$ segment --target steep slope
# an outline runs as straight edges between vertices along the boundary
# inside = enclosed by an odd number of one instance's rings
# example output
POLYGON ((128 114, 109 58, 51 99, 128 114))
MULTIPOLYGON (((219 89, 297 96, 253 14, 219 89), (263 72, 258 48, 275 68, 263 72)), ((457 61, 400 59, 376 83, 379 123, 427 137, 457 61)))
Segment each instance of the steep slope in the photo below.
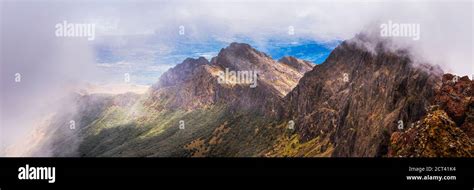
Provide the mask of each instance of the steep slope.
POLYGON ((200 66, 205 65, 209 63, 208 60, 203 57, 199 57, 198 59, 189 58, 185 59, 182 63, 177 65, 166 72, 161 76, 159 81, 154 85, 152 87, 153 89, 164 88, 162 87, 172 86, 183 82, 189 80, 195 70, 199 68, 200 66))
POLYGON ((194 59, 189 58, 174 68, 164 73, 159 82, 153 86, 149 103, 153 104, 160 102, 157 106, 163 106, 168 109, 180 109, 191 110, 217 104, 232 104, 234 108, 244 110, 253 110, 263 114, 275 116, 281 104, 281 98, 287 94, 297 83, 304 73, 312 68, 311 65, 306 62, 293 58, 286 62, 289 64, 281 64, 273 60, 265 54, 254 49, 247 44, 233 43, 228 47, 221 50, 217 57, 214 57, 208 65, 204 58, 194 59), (250 86, 254 83, 239 83, 231 80, 227 80, 223 83, 218 80, 220 74, 228 72, 242 72, 255 73, 257 77, 254 87, 250 86))
POLYGON ((473 139, 474 123, 474 108, 473 89, 474 81, 470 80, 467 76, 461 77, 457 77, 451 74, 445 74, 442 78, 442 86, 436 91, 436 95, 433 102, 434 106, 430 106, 430 112, 421 120, 416 122, 415 126, 405 131, 396 132, 391 135, 389 156, 406 157, 470 157, 474 156, 474 143, 473 139))
POLYGON ((463 128, 468 135, 472 138, 474 137, 473 132, 474 128, 474 124, 473 120, 474 116, 474 97, 474 81, 470 80, 467 76, 461 77, 450 74, 444 74, 442 80, 442 84, 441 89, 437 90, 435 99, 434 104, 438 105, 444 110, 445 110, 449 117, 455 122, 457 126, 463 128))
POLYGON ((258 75, 258 85, 267 86, 277 91, 279 97, 283 97, 291 90, 292 90, 304 73, 311 68, 311 65, 304 65, 302 70, 297 70, 293 69, 295 66, 287 64, 280 64, 264 53, 258 51, 246 44, 240 43, 232 43, 226 48, 222 49, 216 57, 211 60, 211 64, 218 66, 223 69, 227 68, 231 70, 243 71, 247 70, 257 71, 258 75))
POLYGON ((434 95, 435 90, 440 82, 441 71, 436 68, 425 65, 414 65, 407 53, 402 51, 394 52, 385 47, 386 42, 380 41, 374 41, 361 35, 350 41, 345 41, 334 50, 325 62, 317 66, 303 77, 295 89, 286 96, 286 104, 289 109, 287 114, 288 118, 294 121, 296 129, 303 143, 315 138, 320 139, 315 143, 323 143, 323 146, 334 146, 331 156, 382 156, 387 154, 389 136, 396 128, 399 121, 403 122, 405 126, 409 126, 426 114, 425 109, 430 103, 434 95), (360 45, 365 43, 375 44, 375 52, 360 45))
POLYGON ((434 110, 430 113, 414 126, 403 132, 396 132, 391 136, 390 145, 389 156, 402 157, 472 157, 474 154, 474 145, 467 135, 459 128, 456 125, 446 113, 442 110, 434 110))
POLYGON ((58 157, 67 156, 80 156, 77 151, 84 138, 93 134, 101 129, 108 128, 119 125, 128 119, 127 117, 132 117, 136 114, 132 107, 139 99, 140 95, 133 93, 127 93, 115 95, 109 94, 92 94, 72 93, 60 102, 69 102, 69 104, 59 111, 47 117, 40 123, 36 127, 25 143, 27 145, 18 145, 23 147, 12 147, 18 150, 16 156, 54 156, 58 157), (100 121, 105 120, 111 121, 105 125, 99 125, 100 121), (94 125, 97 127, 89 127, 94 125))

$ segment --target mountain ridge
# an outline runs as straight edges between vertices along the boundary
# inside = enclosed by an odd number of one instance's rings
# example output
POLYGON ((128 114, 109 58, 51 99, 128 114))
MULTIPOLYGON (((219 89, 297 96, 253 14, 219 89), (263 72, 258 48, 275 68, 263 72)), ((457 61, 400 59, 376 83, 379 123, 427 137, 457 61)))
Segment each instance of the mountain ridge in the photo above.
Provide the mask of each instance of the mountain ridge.
MULTIPOLYGON (((77 153, 66 153, 75 156, 215 156, 262 156, 277 157, 314 156, 355 157, 400 156, 427 156, 446 155, 444 151, 427 155, 410 153, 425 145, 418 142, 405 142, 396 137, 417 133, 426 137, 427 130, 413 130, 425 119, 443 114, 431 114, 430 106, 441 103, 441 108, 458 123, 452 131, 462 139, 463 144, 453 144, 457 152, 464 152, 456 156, 472 156, 472 150, 466 150, 466 144, 472 143, 472 98, 472 81, 463 77, 458 85, 446 86, 446 81, 453 80, 435 66, 414 63, 406 51, 392 51, 382 42, 376 42, 371 50, 361 46, 360 42, 375 43, 369 39, 358 36, 351 40, 347 40, 334 49, 324 63, 317 65, 290 56, 275 60, 247 44, 232 43, 209 61, 202 57, 195 59, 189 58, 164 73, 146 94, 137 97, 127 96, 115 98, 94 111, 90 108, 77 112, 77 117, 88 118, 70 135, 54 142, 78 143, 77 153), (229 71, 257 72, 256 86, 252 88, 248 83, 238 83, 232 78, 220 81, 219 77, 229 71), (470 101, 460 104, 456 101, 461 97, 470 101), (466 107, 458 111, 458 104, 466 107)), ((94 107, 93 103, 87 103, 88 97, 95 101, 94 95, 87 95, 78 103, 94 107)), ((428 138, 437 146, 447 143, 441 138, 428 138)), ((55 156, 61 156, 61 146, 54 146, 55 156)), ((65 121, 58 116, 62 122, 52 122, 52 126, 65 121)))

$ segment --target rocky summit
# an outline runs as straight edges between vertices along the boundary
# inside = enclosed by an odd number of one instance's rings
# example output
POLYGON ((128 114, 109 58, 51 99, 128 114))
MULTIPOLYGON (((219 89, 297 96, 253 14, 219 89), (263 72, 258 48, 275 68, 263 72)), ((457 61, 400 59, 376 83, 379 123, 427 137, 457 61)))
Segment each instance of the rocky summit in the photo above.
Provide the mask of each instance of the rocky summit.
MULTIPOLYGON (((436 87, 440 80, 441 74, 436 67, 425 65, 415 65, 405 52, 393 52, 388 50, 383 42, 372 42, 368 41, 365 43, 375 43, 375 52, 360 46, 359 42, 345 41, 333 51, 325 62, 317 66, 303 77, 295 89, 286 96, 285 102, 288 108, 288 117, 295 122, 297 131, 303 142, 318 137, 320 142, 331 143, 334 148, 333 156, 382 156, 387 154, 389 134, 395 131, 398 121, 402 122, 407 127, 425 115, 425 108, 431 103, 436 87)), ((357 40, 367 40, 362 38, 357 40)))
POLYGON ((229 157, 254 156, 285 157, 410 157, 414 156, 427 157, 471 157, 474 119, 473 82, 468 78, 445 74, 439 67, 413 61, 408 51, 391 49, 387 42, 371 39, 363 35, 358 35, 353 39, 345 41, 335 48, 325 62, 318 65, 289 56, 276 60, 244 43, 232 43, 209 61, 202 57, 195 59, 189 58, 163 74, 159 80, 144 94, 109 95, 99 94, 76 94, 73 102, 79 109, 59 113, 52 117, 39 132, 44 138, 38 143, 40 147, 53 147, 52 156, 104 156, 229 157), (77 121, 75 130, 64 132, 63 125, 74 117, 77 121))

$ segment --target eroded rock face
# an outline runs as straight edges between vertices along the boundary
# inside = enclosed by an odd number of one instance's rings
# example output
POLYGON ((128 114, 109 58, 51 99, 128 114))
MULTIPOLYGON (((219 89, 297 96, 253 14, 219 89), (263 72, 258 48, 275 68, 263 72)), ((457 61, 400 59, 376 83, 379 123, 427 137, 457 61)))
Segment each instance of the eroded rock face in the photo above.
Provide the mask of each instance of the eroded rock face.
MULTIPOLYGON (((280 98, 283 97, 296 86, 299 80, 308 69, 309 66, 301 66, 303 69, 295 69, 294 66, 287 64, 280 64, 264 53, 258 51, 247 44, 241 43, 231 43, 229 46, 221 50, 217 56, 211 60, 211 64, 219 67, 224 70, 227 69, 235 71, 256 71, 258 74, 258 85, 267 86, 275 91, 280 98)), ((297 62, 305 62, 301 60, 294 60, 297 62)))
MULTIPOLYGON (((292 68, 296 66, 278 63, 265 54, 254 49, 247 44, 237 43, 232 43, 227 47, 222 49, 218 55, 212 59, 210 63, 203 58, 195 59, 187 59, 182 63, 164 73, 159 82, 152 88, 149 104, 153 104, 159 102, 159 109, 165 108, 190 110, 203 107, 214 104, 226 104, 231 105, 237 109, 246 110, 255 110, 261 114, 276 116, 281 108, 282 97, 295 87, 299 79, 303 76, 304 72, 310 69, 311 65, 302 65, 300 69, 292 68), (218 83, 219 72, 227 71, 248 71, 257 72, 257 78, 256 87, 250 87, 251 84, 239 83, 218 83)), ((304 63, 304 61, 293 58, 294 64, 304 63)))
POLYGON ((218 70, 207 64, 197 64, 192 61, 190 62, 183 62, 177 66, 189 68, 193 68, 187 64, 197 66, 187 75, 181 75, 179 69, 175 74, 174 70, 168 71, 160 80, 157 84, 158 88, 150 90, 150 95, 146 104, 159 110, 166 109, 178 109, 189 110, 216 103, 217 100, 216 95, 217 87, 218 89, 217 81, 212 73, 218 70), (162 80, 166 81, 170 78, 175 78, 173 82, 175 84, 165 86, 160 84, 171 84, 167 82, 162 82, 162 80))
POLYGON ((473 141, 474 143, 474 99, 471 98, 471 99, 468 110, 466 113, 466 117, 463 123, 460 128, 470 137, 471 141, 473 141))
POLYGON ((451 74, 444 74, 442 80, 443 84, 437 93, 434 103, 441 106, 452 120, 455 121, 458 126, 462 125, 467 115, 466 113, 469 109, 470 105, 472 105, 472 100, 474 83, 466 76, 462 77, 458 77, 451 74))
POLYGON ((391 135, 389 156, 400 157, 472 157, 474 154, 474 144, 464 132, 456 126, 456 125, 443 110, 436 110, 429 113, 415 126, 403 132, 396 132, 391 135))
POLYGON ((474 124, 474 102, 472 98, 473 94, 473 82, 467 76, 461 77, 457 77, 451 74, 444 74, 442 77, 442 83, 439 89, 435 90, 436 94, 433 102, 432 111, 421 120, 417 122, 415 126, 403 132, 396 132, 391 135, 389 156, 406 157, 472 157, 474 154, 473 144, 474 124))
POLYGON ((205 65, 209 63, 208 60, 203 57, 199 57, 198 59, 189 58, 185 59, 182 63, 179 64, 162 74, 159 81, 152 87, 153 89, 164 88, 162 87, 172 86, 186 81, 190 79, 193 75, 192 75, 200 66, 205 65))
MULTIPOLYGON (((441 78, 441 72, 437 68, 425 65, 414 65, 408 55, 404 52, 393 52, 385 49, 383 42, 375 42, 374 50, 365 49, 358 44, 347 40, 337 47, 323 64, 318 65, 301 79, 297 87, 286 96, 287 118, 294 120, 296 129, 304 142, 317 137, 324 141, 329 138, 329 143, 335 146, 332 156, 370 156, 382 156, 387 154, 390 135, 395 129, 400 119, 407 126, 420 119, 426 114, 425 109, 431 102, 435 94, 435 89, 441 78)), ((357 38, 358 42, 368 40, 361 38, 357 38)))

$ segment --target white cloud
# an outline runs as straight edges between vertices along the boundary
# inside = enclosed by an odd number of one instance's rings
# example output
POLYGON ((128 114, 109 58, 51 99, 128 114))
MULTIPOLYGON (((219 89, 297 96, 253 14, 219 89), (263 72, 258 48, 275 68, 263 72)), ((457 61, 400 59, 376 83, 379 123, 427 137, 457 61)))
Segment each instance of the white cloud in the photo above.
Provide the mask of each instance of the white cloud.
MULTIPOLYGON (((413 47, 422 57, 432 63, 441 65, 447 71, 465 75, 473 73, 472 62, 473 47, 472 40, 473 6, 471 1, 376 1, 275 1, 258 0, 254 1, 198 1, 186 0, 169 2, 160 1, 146 2, 131 5, 126 1, 116 4, 108 2, 107 10, 103 11, 100 5, 96 7, 92 11, 92 17, 98 17, 113 18, 113 23, 117 23, 117 30, 108 30, 106 34, 146 34, 153 30, 155 35, 154 39, 163 44, 172 44, 179 40, 178 29, 180 25, 185 25, 186 39, 198 41, 211 37, 227 42, 235 41, 239 37, 244 36, 255 41, 259 46, 263 47, 269 38, 294 38, 301 37, 312 38, 318 41, 327 42, 352 38, 356 34, 364 30, 378 29, 379 25, 390 20, 396 22, 419 23, 421 27, 421 39, 417 41, 395 40, 399 43, 413 47), (295 36, 288 36, 288 26, 293 26, 295 30, 295 36)), ((75 10, 82 13, 86 10, 75 10)))

